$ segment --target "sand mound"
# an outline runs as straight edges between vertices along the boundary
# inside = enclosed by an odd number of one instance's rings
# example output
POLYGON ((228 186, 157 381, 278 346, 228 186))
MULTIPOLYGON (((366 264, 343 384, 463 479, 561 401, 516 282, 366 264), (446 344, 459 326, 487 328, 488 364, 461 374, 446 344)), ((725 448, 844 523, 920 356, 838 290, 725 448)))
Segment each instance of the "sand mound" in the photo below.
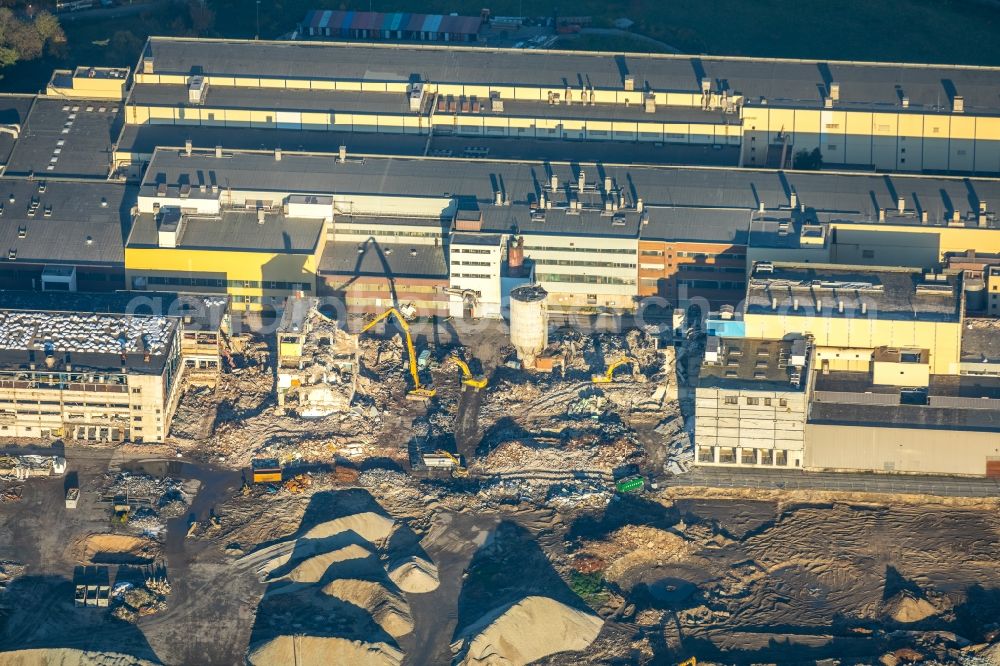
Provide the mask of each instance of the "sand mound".
POLYGON ((334 637, 300 636, 285 635, 274 638, 259 645, 250 652, 247 662, 254 666, 284 666, 288 664, 298 664, 298 666, 328 666, 334 664, 350 664, 354 666, 399 666, 403 660, 403 653, 395 648, 384 643, 369 643, 334 637))
POLYGON ((156 666, 154 662, 119 653, 92 652, 66 648, 52 648, 48 649, 32 649, 0 653, 0 664, 7 666, 156 666))
POLYGON ((367 541, 374 542, 385 539, 392 533, 395 523, 392 518, 372 512, 362 512, 321 523, 311 528, 302 538, 311 539, 325 538, 348 531, 353 531, 367 541))
POLYGON ((413 631, 413 623, 408 604, 403 598, 391 592, 380 582, 352 579, 338 579, 325 586, 322 592, 364 609, 370 613, 374 622, 390 635, 397 638, 413 631))
POLYGON ((930 602, 924 598, 918 597, 908 591, 901 591, 886 602, 883 608, 883 614, 900 623, 912 623, 920 621, 938 614, 939 610, 930 602))
POLYGON ((139 563, 152 561, 158 554, 159 548, 155 541, 150 539, 118 534, 92 534, 80 540, 74 547, 76 557, 80 562, 91 563, 139 563))
POLYGON ((463 637, 454 645, 463 665, 492 666, 522 666, 559 652, 584 650, 595 640, 604 622, 592 613, 575 609, 548 597, 529 596, 516 603, 494 610, 463 631, 463 637))
POLYGON ((388 572, 389 578, 403 591, 409 593, 426 593, 437 589, 439 582, 438 571, 436 565, 422 558, 412 556, 394 564, 388 572))
POLYGON ((364 559, 372 556, 373 552, 361 545, 353 544, 328 552, 322 553, 306 558, 296 565, 293 569, 283 576, 275 576, 274 578, 287 578, 295 582, 310 583, 316 583, 320 581, 331 565, 350 560, 364 559))

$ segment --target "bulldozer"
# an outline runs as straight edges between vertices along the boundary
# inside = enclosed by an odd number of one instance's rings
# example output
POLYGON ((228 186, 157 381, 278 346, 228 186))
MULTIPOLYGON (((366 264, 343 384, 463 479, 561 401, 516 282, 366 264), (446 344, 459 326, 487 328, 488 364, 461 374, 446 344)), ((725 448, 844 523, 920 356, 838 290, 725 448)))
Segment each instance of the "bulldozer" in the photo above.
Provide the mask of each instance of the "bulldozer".
POLYGON ((625 356, 617 360, 610 364, 604 374, 596 374, 591 376, 592 383, 596 384, 613 383, 613 372, 623 365, 632 364, 632 376, 634 381, 644 381, 646 378, 641 375, 638 361, 633 358, 625 356))
POLYGON ((486 387, 488 382, 487 378, 484 376, 477 377, 473 375, 467 363, 455 354, 447 358, 446 363, 451 363, 459 367, 463 374, 462 384, 477 391, 486 387))
POLYGON ((407 321, 401 312, 395 308, 390 308, 366 324, 358 334, 362 335, 390 316, 395 317, 402 331, 408 356, 408 366, 413 383, 413 387, 407 394, 407 399, 422 401, 430 400, 437 393, 434 389, 421 384, 417 357, 407 321))

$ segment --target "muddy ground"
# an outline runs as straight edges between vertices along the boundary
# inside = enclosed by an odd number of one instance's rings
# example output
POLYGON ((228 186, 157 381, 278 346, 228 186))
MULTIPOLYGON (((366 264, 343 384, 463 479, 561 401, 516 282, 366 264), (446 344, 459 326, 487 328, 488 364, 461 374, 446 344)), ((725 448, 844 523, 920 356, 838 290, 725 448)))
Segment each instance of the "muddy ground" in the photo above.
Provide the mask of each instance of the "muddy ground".
MULTIPOLYGON (((565 377, 528 375, 502 367, 509 352, 500 334, 486 334, 461 352, 492 381, 482 392, 463 391, 457 372, 439 363, 451 350, 435 332, 418 339, 418 346, 437 345, 437 364, 430 370, 439 393, 431 409, 405 399, 407 380, 397 342, 369 343, 364 375, 371 388, 351 413, 309 421, 274 414, 272 350, 266 340, 249 341, 216 389, 191 388, 182 401, 175 435, 167 447, 66 448, 67 477, 0 483, 0 493, 17 485, 21 499, 0 504, 0 652, 33 648, 66 648, 122 652, 163 664, 243 664, 251 644, 273 634, 318 632, 340 624, 336 606, 324 606, 325 617, 266 596, 277 590, 258 570, 276 544, 363 507, 395 520, 435 565, 439 585, 431 592, 399 593, 412 615, 413 631, 384 641, 410 664, 449 664, 455 639, 491 610, 537 595, 601 617, 603 630, 586 650, 545 657, 544 664, 670 664, 695 656, 702 663, 897 663, 988 664, 990 649, 1000 654, 1000 507, 998 501, 783 491, 720 493, 711 489, 679 488, 622 496, 611 493, 614 468, 625 462, 646 473, 663 469, 671 439, 685 434, 677 403, 652 413, 633 408, 656 383, 615 383, 594 389, 589 377, 621 349, 582 344, 582 359, 565 377), (74 581, 80 565, 106 565, 112 582, 136 567, 158 567, 172 586, 162 610, 126 623, 104 609, 73 607, 74 581), (175 479, 192 494, 184 511, 163 517, 164 529, 146 535, 114 520, 103 487, 121 471, 175 479), (308 475, 309 484, 243 487, 249 459, 262 453, 281 455, 308 475), (464 455, 472 475, 468 478, 419 473, 420 453, 441 448, 464 455), (83 489, 78 509, 64 508, 65 489, 74 485, 83 489), (596 395, 611 408, 572 415, 569 406, 597 404, 596 395)), ((641 370, 651 379, 658 371, 652 361, 641 370)))
MULTIPOLYGON (((168 664, 242 664, 266 586, 240 558, 338 511, 343 498, 359 496, 414 530, 439 570, 440 586, 430 594, 408 594, 415 630, 397 641, 409 664, 448 664, 455 633, 486 609, 527 594, 545 594, 574 607, 591 607, 606 619, 604 630, 585 653, 552 656, 547 663, 669 663, 694 655, 703 663, 810 663, 833 657, 844 663, 872 663, 890 651, 908 648, 944 663, 961 663, 963 646, 994 640, 1000 611, 1000 519, 993 503, 955 505, 840 502, 805 503, 790 495, 769 501, 628 496, 610 503, 605 510, 577 513, 523 504, 488 509, 472 494, 443 493, 439 486, 384 483, 351 490, 319 475, 307 493, 240 492, 240 474, 188 464, 146 463, 143 470, 201 479, 201 486, 188 515, 169 521, 161 558, 174 589, 165 611, 130 624, 113 619, 104 610, 73 608, 71 580, 81 554, 70 546, 88 535, 120 532, 94 494, 85 494, 78 510, 63 508, 63 478, 26 482, 22 501, 0 505, 0 560, 21 562, 27 567, 1 597, 0 650, 66 647, 124 652, 168 664), (583 585, 588 579, 600 582, 596 590, 583 585)), ((81 482, 104 473, 110 460, 66 454, 81 482)))

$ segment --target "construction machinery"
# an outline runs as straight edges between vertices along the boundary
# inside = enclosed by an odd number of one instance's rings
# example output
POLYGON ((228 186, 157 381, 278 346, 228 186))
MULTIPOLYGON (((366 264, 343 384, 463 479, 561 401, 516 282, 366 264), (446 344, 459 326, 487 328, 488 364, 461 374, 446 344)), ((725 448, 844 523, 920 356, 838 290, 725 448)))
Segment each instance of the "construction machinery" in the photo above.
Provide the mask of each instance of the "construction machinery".
POLYGON ((462 463, 459 457, 443 449, 435 451, 433 454, 424 454, 422 458, 426 467, 450 467, 454 477, 467 477, 469 473, 467 469, 462 463))
POLYGON ((632 365, 632 377, 638 381, 641 376, 639 363, 636 359, 626 356, 610 364, 604 374, 598 374, 592 375, 592 383, 598 384, 605 383, 609 383, 613 382, 613 374, 615 370, 624 365, 628 364, 632 365))
POLYGON ((391 316, 395 317, 403 334, 408 356, 408 365, 414 387, 407 394, 407 399, 425 401, 435 396, 436 391, 421 384, 419 374, 418 361, 410 332, 409 325, 401 312, 394 307, 380 314, 362 328, 358 335, 364 334, 382 321, 391 316))
POLYGON ((477 377, 473 375, 467 363, 458 356, 453 355, 448 358, 446 362, 456 365, 463 373, 462 384, 477 390, 487 387, 488 379, 484 376, 477 377))

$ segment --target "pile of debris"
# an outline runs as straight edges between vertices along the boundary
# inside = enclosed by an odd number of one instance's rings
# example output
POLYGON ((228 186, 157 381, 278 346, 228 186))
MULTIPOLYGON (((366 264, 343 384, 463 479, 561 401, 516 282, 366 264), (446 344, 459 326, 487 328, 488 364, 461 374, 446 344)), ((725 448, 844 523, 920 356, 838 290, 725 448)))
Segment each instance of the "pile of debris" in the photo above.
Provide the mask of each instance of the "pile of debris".
POLYGON ((11 582, 23 575, 26 567, 18 562, 10 561, 0 561, 0 593, 2 593, 11 582))
POLYGON ((165 577, 152 577, 146 579, 143 585, 137 586, 130 583, 118 583, 112 591, 112 615, 118 619, 128 622, 135 622, 138 618, 154 614, 166 609, 166 601, 171 592, 171 585, 165 577))
POLYGON ((574 437, 565 441, 548 438, 529 438, 507 441, 499 445, 475 463, 475 469, 484 473, 508 473, 529 470, 558 470, 567 472, 585 470, 610 472, 632 457, 640 453, 642 449, 633 437, 623 436, 609 442, 598 436, 592 436, 588 434, 574 437))
POLYGON ((12 479, 23 480, 35 477, 41 477, 58 476, 64 474, 66 470, 66 460, 61 456, 21 455, 0 455, 0 479, 12 479))

